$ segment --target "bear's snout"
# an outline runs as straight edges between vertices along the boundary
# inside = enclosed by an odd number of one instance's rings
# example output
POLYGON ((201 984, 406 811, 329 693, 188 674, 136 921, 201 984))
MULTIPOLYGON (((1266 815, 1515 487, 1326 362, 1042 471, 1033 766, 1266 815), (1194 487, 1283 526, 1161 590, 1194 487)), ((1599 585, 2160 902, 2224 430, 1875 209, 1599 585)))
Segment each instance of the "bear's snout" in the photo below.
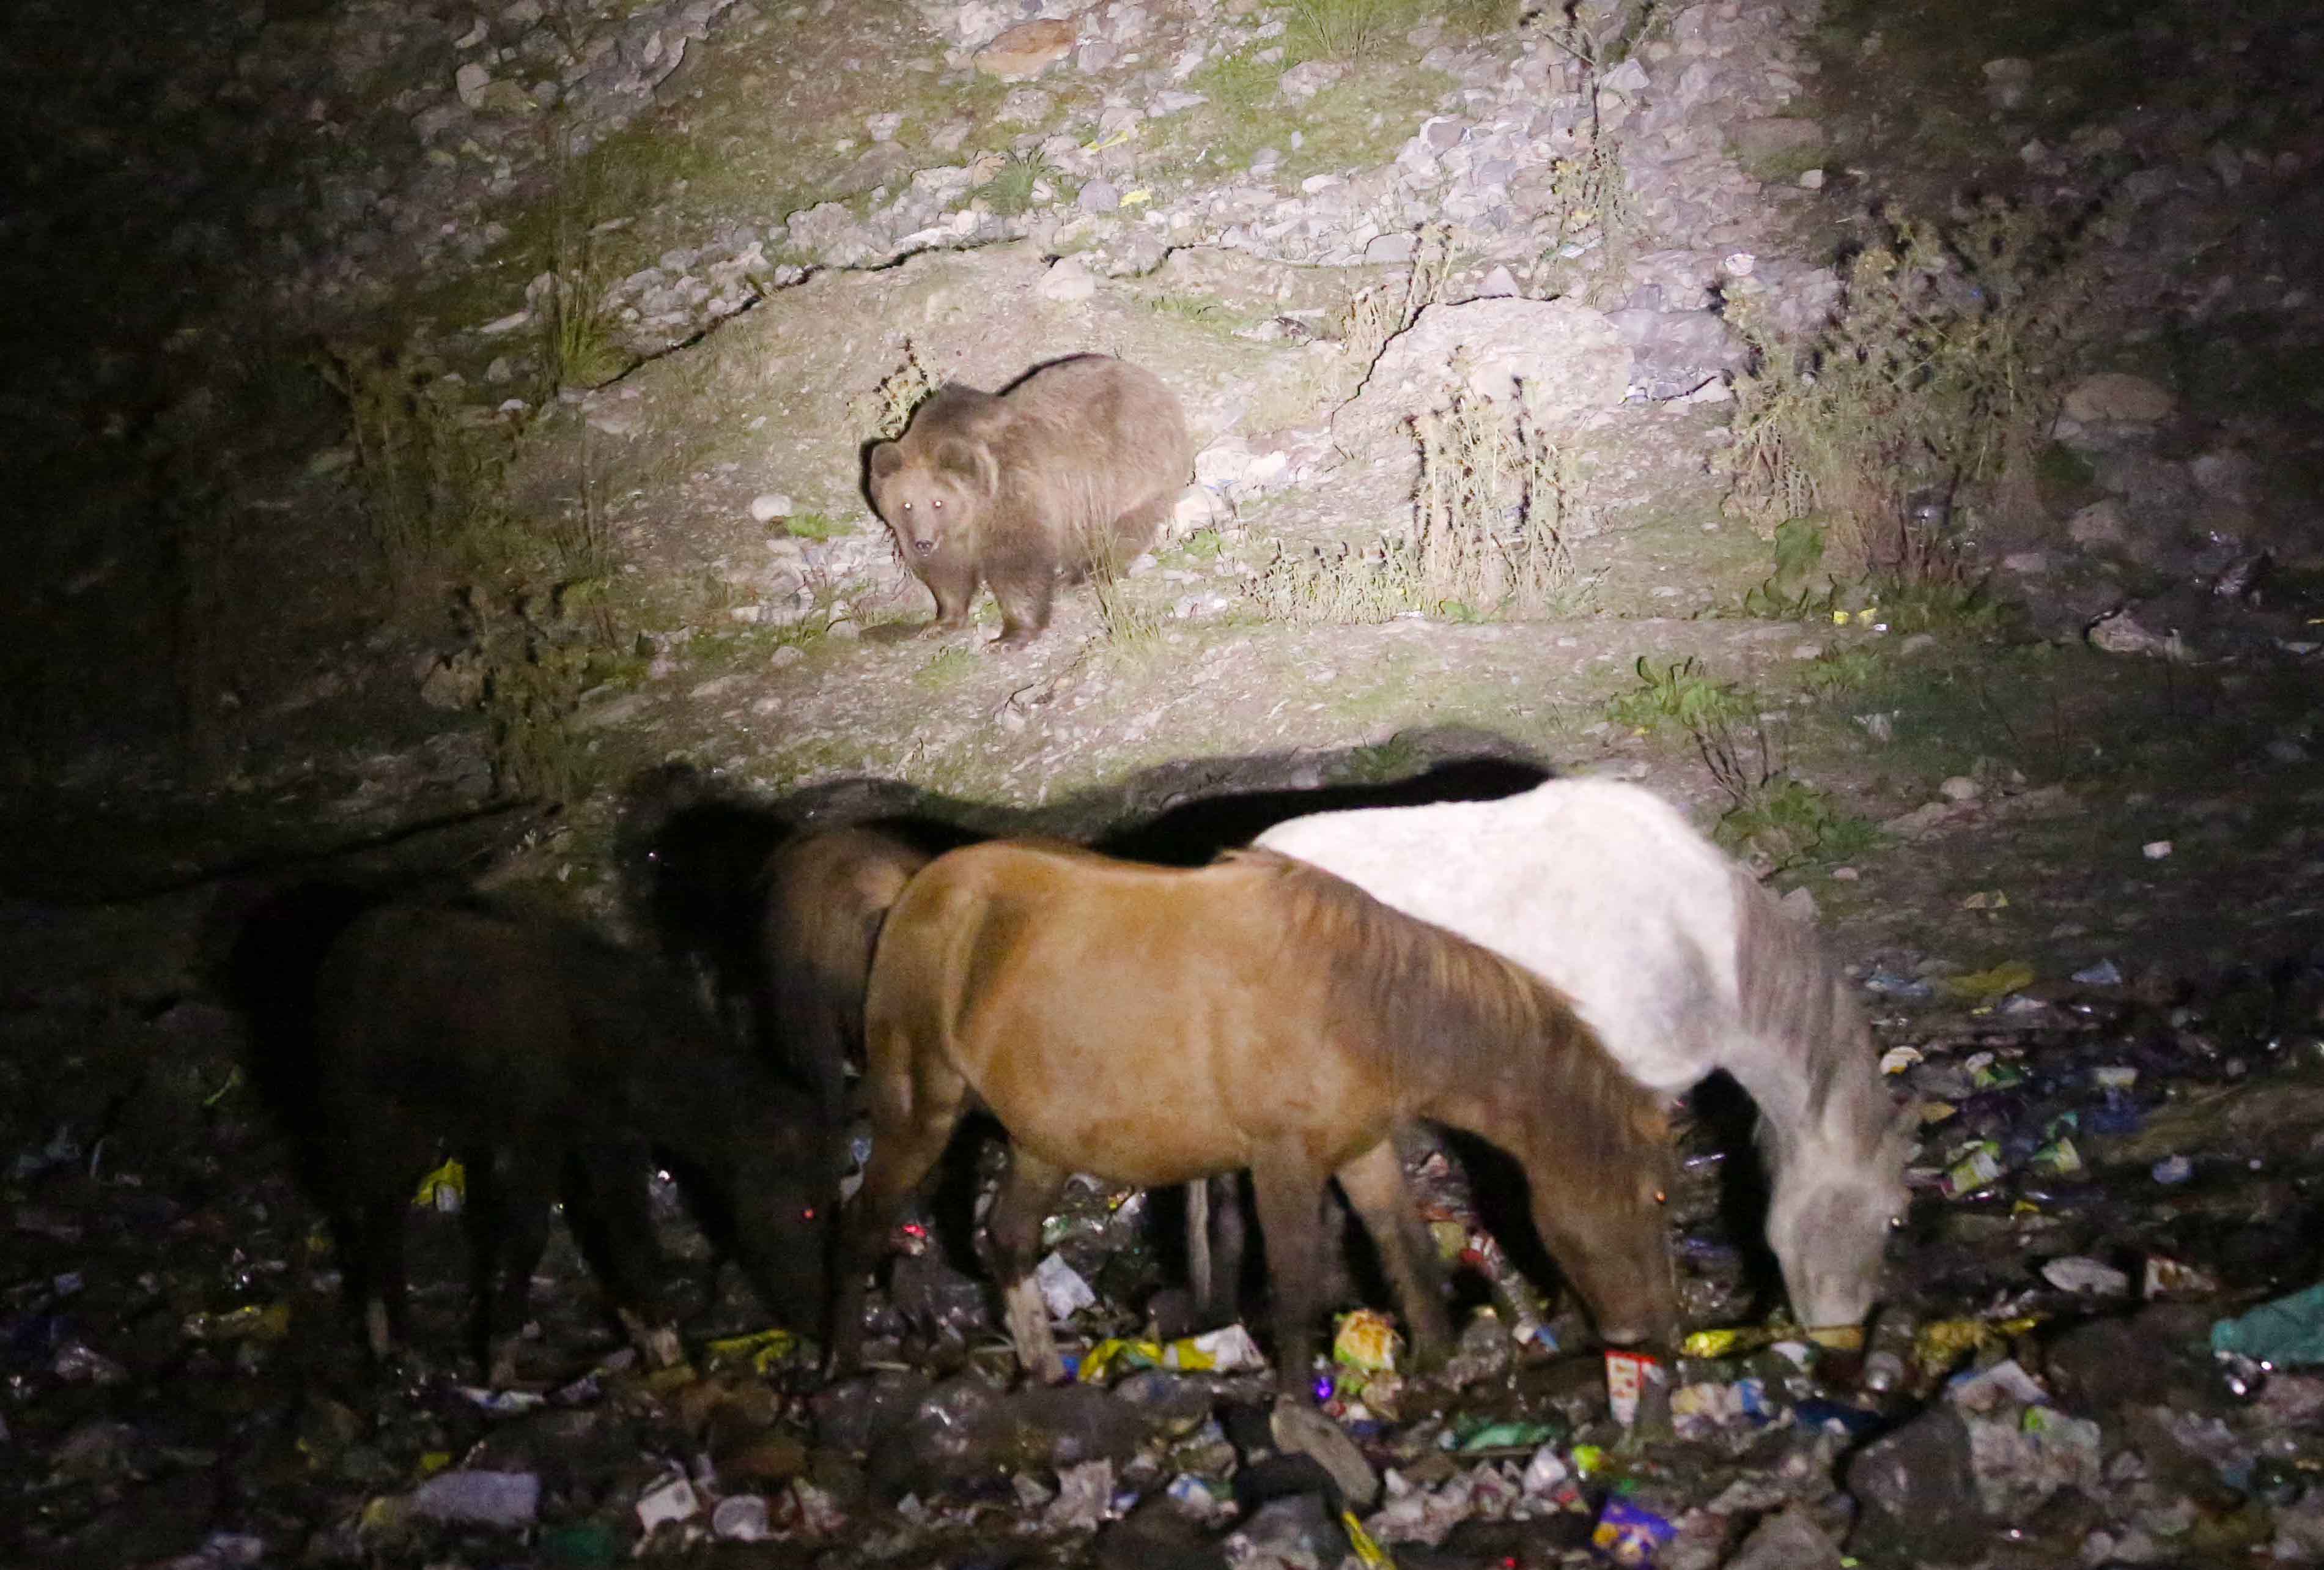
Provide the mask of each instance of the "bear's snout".
POLYGON ((914 550, 920 555, 925 556, 932 554, 936 548, 936 541, 932 539, 923 539, 913 541, 914 550))

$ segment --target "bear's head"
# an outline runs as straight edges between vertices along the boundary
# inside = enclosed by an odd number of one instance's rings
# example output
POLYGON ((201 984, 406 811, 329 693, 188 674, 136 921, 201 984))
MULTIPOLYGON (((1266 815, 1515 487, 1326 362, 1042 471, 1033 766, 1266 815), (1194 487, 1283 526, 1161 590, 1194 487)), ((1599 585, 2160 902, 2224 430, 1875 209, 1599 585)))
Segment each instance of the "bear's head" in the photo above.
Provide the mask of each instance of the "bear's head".
POLYGON ((919 451, 896 441, 881 442, 870 456, 871 493, 874 506, 895 536, 908 565, 918 568, 934 562, 948 542, 971 546, 974 524, 998 483, 997 464, 982 442, 945 435, 919 451))

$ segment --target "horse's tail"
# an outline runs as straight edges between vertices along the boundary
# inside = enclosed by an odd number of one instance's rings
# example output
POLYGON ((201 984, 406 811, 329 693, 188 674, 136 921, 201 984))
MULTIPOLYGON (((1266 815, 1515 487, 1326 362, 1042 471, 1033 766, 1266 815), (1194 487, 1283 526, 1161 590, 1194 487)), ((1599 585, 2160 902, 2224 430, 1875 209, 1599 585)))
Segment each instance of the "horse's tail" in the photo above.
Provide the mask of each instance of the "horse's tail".
MULTIPOLYGON (((1736 915, 1736 971, 1741 1023, 1760 1052, 1799 1071, 1799 1094, 1787 1110, 1762 1104, 1760 1139, 1779 1148, 1802 1136, 1816 1133, 1864 1160, 1874 1160, 1895 1117, 1894 1107, 1880 1081, 1868 1020, 1812 924, 1793 918, 1748 873, 1738 867, 1732 872, 1736 915)), ((1747 1084, 1758 1084, 1758 1076, 1746 1074, 1747 1084)))
POLYGON ((766 1026, 776 1052, 815 1093, 835 1137, 844 1127, 845 1062, 861 1039, 866 986, 880 932, 906 884, 931 858, 927 853, 887 835, 863 829, 843 829, 798 839, 777 851, 768 864, 768 896, 761 930, 766 1026))

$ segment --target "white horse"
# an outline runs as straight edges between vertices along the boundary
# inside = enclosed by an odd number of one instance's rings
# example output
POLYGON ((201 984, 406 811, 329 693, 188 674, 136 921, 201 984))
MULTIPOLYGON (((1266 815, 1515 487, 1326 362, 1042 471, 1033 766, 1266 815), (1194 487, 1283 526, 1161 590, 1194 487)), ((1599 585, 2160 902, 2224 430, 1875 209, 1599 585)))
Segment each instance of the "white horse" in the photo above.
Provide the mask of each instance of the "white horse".
POLYGON ((1912 1148, 1912 1123, 1886 1094, 1862 1011, 1811 928, 1783 912, 1757 882, 1658 796, 1628 783, 1559 779, 1501 800, 1332 812, 1288 820, 1259 836, 1256 845, 1323 866, 1397 909, 1449 928, 1524 965, 1563 991, 1633 1077, 1670 1096, 1723 1068, 1752 1096, 1760 1114, 1759 1140, 1774 1181, 1766 1233, 1799 1322, 1812 1328, 1860 1324, 1877 1298, 1884 1242, 1906 1201, 1901 1169, 1912 1148))

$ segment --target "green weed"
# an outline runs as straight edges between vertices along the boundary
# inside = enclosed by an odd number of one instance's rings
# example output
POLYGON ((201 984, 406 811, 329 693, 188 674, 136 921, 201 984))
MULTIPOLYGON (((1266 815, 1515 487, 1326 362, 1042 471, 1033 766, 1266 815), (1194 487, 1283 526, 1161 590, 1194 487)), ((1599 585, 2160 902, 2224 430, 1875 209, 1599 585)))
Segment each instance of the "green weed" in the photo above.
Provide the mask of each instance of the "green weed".
POLYGON ((1407 779, 1424 771, 1432 760, 1424 747, 1401 731, 1380 743, 1359 747, 1348 753, 1333 774, 1339 783, 1387 784, 1407 779))
POLYGON ((1606 706, 1608 718, 1616 725, 1648 733, 1671 725, 1692 733, 1708 725, 1738 719, 1756 707, 1732 684, 1714 680, 1692 655, 1657 668, 1646 655, 1639 656, 1634 668, 1641 684, 1636 690, 1616 695, 1606 706))
POLYGON ((952 687, 965 679, 978 666, 980 660, 973 649, 955 644, 940 649, 912 677, 915 685, 927 690, 939 690, 952 687))
POLYGON ((972 192, 973 198, 982 199, 994 214, 1006 217, 1018 217, 1036 207, 1069 199, 1073 193, 1065 189, 1064 177, 1036 152, 1011 153, 991 180, 972 192))
POLYGON ((1875 825, 1837 808, 1825 793, 1785 773, 1777 772, 1757 783, 1721 817, 1712 837, 1724 847, 1778 871, 1812 862, 1843 862, 1857 859, 1879 847, 1882 836, 1875 825))
POLYGON ((1423 7, 1416 0, 1294 0, 1284 39, 1286 54, 1293 61, 1317 60, 1350 61, 1380 51, 1417 21, 1423 7))
POLYGON ((790 515, 783 520, 785 531, 791 536, 810 540, 821 541, 853 532, 853 524, 842 522, 823 513, 812 511, 790 515))

